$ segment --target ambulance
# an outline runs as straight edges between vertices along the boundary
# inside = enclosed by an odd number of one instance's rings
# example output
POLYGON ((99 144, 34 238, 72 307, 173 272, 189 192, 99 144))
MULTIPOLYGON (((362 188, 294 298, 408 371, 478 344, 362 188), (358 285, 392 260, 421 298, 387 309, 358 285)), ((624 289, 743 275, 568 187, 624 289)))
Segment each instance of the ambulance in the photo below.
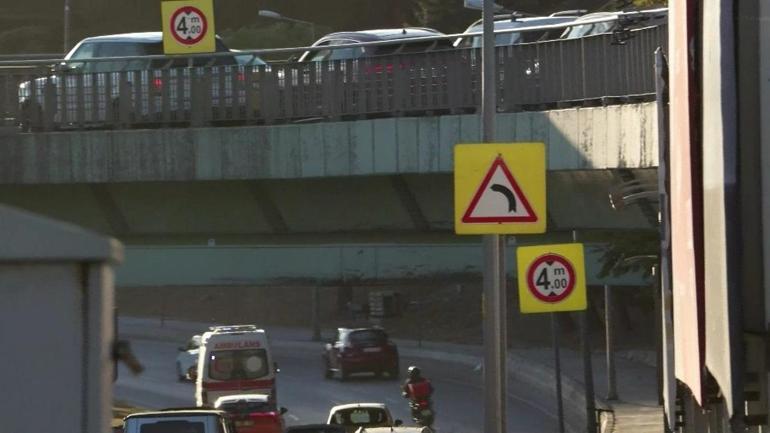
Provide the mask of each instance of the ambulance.
POLYGON ((219 397, 240 394, 266 394, 275 403, 277 366, 273 359, 267 333, 253 325, 212 326, 209 332, 204 333, 201 338, 196 381, 196 404, 200 407, 211 407, 219 397))

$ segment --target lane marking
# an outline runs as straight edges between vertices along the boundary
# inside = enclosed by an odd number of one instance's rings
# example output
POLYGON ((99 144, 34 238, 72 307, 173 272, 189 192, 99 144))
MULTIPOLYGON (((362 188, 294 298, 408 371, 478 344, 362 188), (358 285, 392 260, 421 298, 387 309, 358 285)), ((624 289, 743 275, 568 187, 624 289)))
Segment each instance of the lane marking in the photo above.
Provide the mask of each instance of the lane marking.
POLYGON ((288 416, 291 420, 295 421, 299 421, 299 417, 296 416, 292 414, 287 414, 287 418, 288 416))

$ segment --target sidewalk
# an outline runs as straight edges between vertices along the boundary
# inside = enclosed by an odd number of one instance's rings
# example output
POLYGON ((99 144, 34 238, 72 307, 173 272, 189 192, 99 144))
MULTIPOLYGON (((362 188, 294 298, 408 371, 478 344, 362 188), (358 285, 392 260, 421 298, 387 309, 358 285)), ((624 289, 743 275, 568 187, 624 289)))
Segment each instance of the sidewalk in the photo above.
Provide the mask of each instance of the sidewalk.
MULTIPOLYGON (((618 401, 605 401, 607 389, 605 354, 594 347, 592 362, 597 408, 609 411, 602 418, 601 433, 663 433, 663 409, 657 405, 656 374, 654 366, 620 356, 616 357, 618 401)), ((533 394, 537 394, 540 400, 550 400, 553 404, 551 411, 556 414, 554 360, 551 348, 511 349, 508 358, 509 386, 529 386, 533 394)), ((561 347, 562 384, 566 431, 584 433, 586 422, 582 356, 579 352, 561 347)), ((167 320, 162 324, 157 318, 149 319, 120 317, 118 327, 121 336, 148 339, 171 340, 182 343, 192 335, 206 330, 210 324, 167 320)), ((482 363, 482 350, 480 346, 395 339, 401 353, 406 356, 467 364, 476 366, 482 363)), ((305 328, 270 327, 271 339, 275 344, 290 345, 299 348, 317 349, 317 342, 310 342, 311 331, 305 328)), ((323 336, 331 337, 327 330, 323 336)))

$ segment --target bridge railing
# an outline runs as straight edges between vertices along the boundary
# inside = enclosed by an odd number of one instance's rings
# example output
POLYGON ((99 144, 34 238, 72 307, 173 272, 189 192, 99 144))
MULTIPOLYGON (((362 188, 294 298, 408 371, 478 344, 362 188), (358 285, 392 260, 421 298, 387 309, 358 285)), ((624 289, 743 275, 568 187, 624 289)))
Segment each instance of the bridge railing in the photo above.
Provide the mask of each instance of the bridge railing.
MULTIPOLYGON (((117 63, 128 69, 136 58, 96 59, 51 69, 51 61, 18 62, 0 61, 0 115, 8 122, 21 125, 24 129, 45 131, 70 129, 159 127, 281 123, 321 120, 467 112, 475 110, 480 101, 480 51, 476 49, 449 49, 440 51, 315 62, 248 63, 249 56, 238 53, 239 61, 215 61, 213 66, 196 66, 177 57, 153 57, 149 67, 114 72, 117 63)), ((604 101, 608 98, 636 96, 651 98, 654 94, 654 50, 667 44, 667 32, 664 25, 631 31, 623 41, 615 34, 496 47, 498 99, 498 111, 505 112, 604 101)))

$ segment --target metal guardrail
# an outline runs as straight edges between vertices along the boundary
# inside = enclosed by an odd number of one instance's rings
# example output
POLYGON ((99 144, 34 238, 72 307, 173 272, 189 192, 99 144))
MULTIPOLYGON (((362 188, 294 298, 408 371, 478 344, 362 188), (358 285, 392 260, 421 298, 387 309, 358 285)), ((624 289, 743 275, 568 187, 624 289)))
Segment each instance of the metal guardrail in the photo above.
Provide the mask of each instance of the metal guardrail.
MULTIPOLYGON (((156 56, 143 58, 153 69, 112 72, 116 59, 102 59, 83 62, 79 72, 50 72, 50 62, 0 62, 0 116, 27 129, 46 131, 64 129, 157 127, 282 123, 324 119, 338 119, 468 112, 478 108, 480 93, 480 51, 476 49, 450 49, 438 51, 319 62, 279 63, 255 66, 246 65, 190 66, 190 60, 156 56)), ((666 26, 633 30, 621 46, 616 35, 609 34, 569 40, 561 40, 497 47, 498 77, 498 111, 505 112, 545 108, 553 105, 598 101, 608 97, 653 96, 655 91, 654 70, 654 50, 667 42, 666 26)))

